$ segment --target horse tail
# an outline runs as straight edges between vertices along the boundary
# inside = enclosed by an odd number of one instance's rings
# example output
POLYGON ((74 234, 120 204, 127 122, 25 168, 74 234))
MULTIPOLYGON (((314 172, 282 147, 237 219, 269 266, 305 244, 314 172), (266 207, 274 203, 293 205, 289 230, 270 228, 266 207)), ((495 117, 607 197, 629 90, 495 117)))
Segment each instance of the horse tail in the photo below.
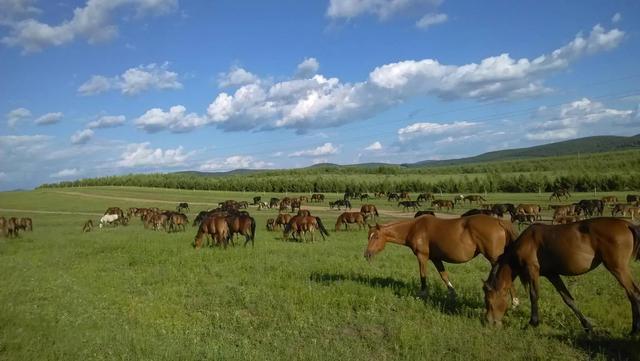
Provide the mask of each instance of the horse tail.
MULTIPOLYGON (((335 227, 335 231, 338 232, 340 230, 340 226, 342 222, 343 218, 343 216, 341 215, 339 215, 336 221, 335 227)), ((318 217, 315 218, 318 219, 318 217)), ((319 221, 318 223, 320 223, 319 221)))
POLYGON ((315 217, 316 221, 317 221, 320 232, 324 240, 325 235, 328 236, 329 236, 329 233, 324 226, 320 218, 321 217, 315 217))
POLYGON ((503 228, 505 232, 506 238, 505 246, 509 245, 511 243, 517 239, 517 234, 514 228, 512 223, 510 221, 502 219, 499 219, 499 223, 502 228, 503 228))
POLYGON ((254 218, 253 217, 249 217, 252 223, 251 224, 251 240, 253 245, 254 239, 255 241, 256 227, 256 222, 254 218))
POLYGON ((629 229, 630 229, 633 235, 633 251, 632 255, 633 255, 636 261, 640 261, 640 226, 634 225, 629 225, 629 229))

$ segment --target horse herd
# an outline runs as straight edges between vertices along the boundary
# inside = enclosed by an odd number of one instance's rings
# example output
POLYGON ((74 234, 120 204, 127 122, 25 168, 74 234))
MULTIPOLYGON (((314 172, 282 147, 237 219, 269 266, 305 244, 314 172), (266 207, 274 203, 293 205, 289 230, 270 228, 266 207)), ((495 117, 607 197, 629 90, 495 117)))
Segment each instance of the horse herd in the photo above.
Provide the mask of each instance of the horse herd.
POLYGON ((31 218, 25 217, 19 218, 15 217, 11 217, 7 218, 0 216, 0 234, 4 237, 13 238, 18 236, 20 231, 33 231, 33 223, 31 218))

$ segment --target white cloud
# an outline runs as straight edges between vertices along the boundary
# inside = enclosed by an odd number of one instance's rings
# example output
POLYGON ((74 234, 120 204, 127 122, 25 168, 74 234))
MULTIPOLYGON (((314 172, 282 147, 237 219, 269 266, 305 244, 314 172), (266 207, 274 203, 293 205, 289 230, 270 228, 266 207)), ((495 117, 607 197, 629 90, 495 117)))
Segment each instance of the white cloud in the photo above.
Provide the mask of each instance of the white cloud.
POLYGON ((27 17, 39 14, 42 11, 33 5, 37 1, 33 0, 0 0, 0 25, 6 25, 8 26, 14 24, 18 21, 27 17))
POLYGON ((168 70, 169 64, 170 63, 166 62, 160 65, 153 63, 146 65, 141 65, 137 67, 128 69, 120 75, 111 78, 100 75, 94 75, 77 89, 78 93, 85 96, 99 94, 114 89, 120 90, 122 94, 129 95, 135 95, 144 91, 154 89, 158 90, 171 89, 181 89, 182 85, 179 80, 179 75, 175 72, 168 70))
POLYGON ((7 123, 10 128, 14 128, 19 122, 27 118, 31 117, 31 113, 28 109, 24 108, 20 107, 22 108, 18 108, 14 109, 6 114, 7 123))
MULTIPOLYGON (((115 37, 118 32, 118 27, 112 23, 112 16, 122 8, 133 8, 138 18, 148 14, 164 14, 177 8, 177 0, 87 0, 84 7, 74 9, 72 18, 57 25, 50 25, 31 18, 12 23, 10 35, 3 37, 1 41, 6 45, 22 47, 24 53, 36 52, 50 46, 60 46, 71 42, 77 38, 84 38, 91 44, 106 41, 115 37)), ((27 1, 3 0, 3 2, 26 4, 31 3, 27 1)), ((32 6, 26 7, 21 5, 18 9, 34 10, 32 6)))
POLYGON ((72 177, 76 176, 80 174, 80 171, 76 168, 66 168, 50 175, 51 178, 65 178, 72 177))
POLYGON ((375 151, 382 150, 383 148, 382 144, 378 141, 377 141, 364 148, 364 150, 375 151))
POLYGON ((149 142, 142 143, 129 144, 126 150, 121 155, 121 159, 115 164, 119 167, 125 167, 129 168, 134 167, 156 167, 160 166, 167 167, 172 167, 183 166, 192 153, 185 153, 182 145, 174 149, 168 149, 164 150, 160 148, 152 149, 149 142))
POLYGON ((311 78, 316 74, 319 69, 319 63, 316 58, 306 58, 299 64, 297 66, 296 75, 295 73, 296 78, 311 78))
POLYGON ((262 169, 271 167, 275 164, 268 162, 260 161, 251 156, 234 155, 224 159, 213 159, 208 161, 201 165, 199 169, 203 171, 217 171, 222 170, 245 169, 262 169))
POLYGON ((186 108, 181 105, 173 106, 166 112, 159 108, 150 109, 134 121, 135 125, 147 132, 152 133, 167 129, 176 133, 189 131, 195 128, 206 124, 209 121, 204 117, 199 116, 195 113, 187 113, 186 108))
POLYGON ((621 14, 618 12, 613 15, 612 20, 611 18, 612 23, 618 23, 622 18, 621 14))
POLYGON ((418 138, 422 138, 452 133, 457 134, 464 132, 468 132, 479 126, 479 123, 463 121, 459 122, 449 123, 439 123, 421 122, 412 124, 402 128, 397 131, 400 142, 404 142, 418 138))
POLYGON ((317 157, 329 155, 338 154, 339 148, 328 142, 322 145, 312 149, 299 151, 294 152, 289 154, 289 157, 317 157))
POLYGON ((239 86, 259 82, 259 78, 255 75, 249 72, 242 68, 233 66, 228 73, 220 73, 218 76, 218 84, 220 88, 239 86))
POLYGON ((94 134, 94 131, 90 129, 83 129, 85 130, 80 130, 74 133, 70 138, 72 144, 85 144, 90 140, 91 140, 94 134))
POLYGON ((548 109, 542 106, 535 115, 535 119, 541 119, 529 129, 526 138, 530 140, 537 140, 566 139, 575 137, 582 132, 598 125, 605 125, 609 128, 613 125, 624 125, 632 121, 638 115, 636 110, 621 110, 608 108, 602 103, 585 98, 562 105, 559 109, 548 109))
POLYGON ((404 14, 423 13, 427 10, 438 6, 443 1, 439 0, 331 0, 326 14, 331 18, 354 18, 361 15, 372 15, 377 16, 380 20, 384 20, 399 14, 404 14))
POLYGON ((105 128, 111 128, 120 126, 125 124, 126 118, 124 115, 112 116, 106 115, 108 116, 102 116, 96 120, 88 123, 86 127, 90 129, 105 128))
POLYGON ((434 25, 440 24, 445 22, 448 20, 448 16, 443 13, 427 13, 415 23, 417 27, 425 30, 430 27, 434 25))
POLYGON ((36 119, 35 122, 38 125, 51 125, 57 123, 62 119, 63 115, 64 114, 60 112, 56 112, 54 113, 48 113, 36 119))

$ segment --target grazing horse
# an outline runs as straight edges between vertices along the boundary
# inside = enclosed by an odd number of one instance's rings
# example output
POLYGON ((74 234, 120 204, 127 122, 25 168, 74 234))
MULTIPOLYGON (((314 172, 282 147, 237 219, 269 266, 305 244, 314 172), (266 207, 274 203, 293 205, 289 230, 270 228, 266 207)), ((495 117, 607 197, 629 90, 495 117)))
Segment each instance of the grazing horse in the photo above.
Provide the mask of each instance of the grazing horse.
POLYGON ((454 204, 458 204, 459 202, 464 203, 465 196, 461 194, 456 196, 455 196, 453 200, 454 204))
POLYGON ((261 201, 261 196, 257 196, 253 197, 253 205, 258 205, 261 201))
POLYGON ((311 202, 324 202, 325 198, 324 194, 314 193, 316 194, 312 194, 311 198, 311 202))
POLYGON ((103 228, 105 225, 112 224, 119 218, 118 214, 107 214, 103 216, 102 216, 100 220, 99 228, 103 228))
POLYGON ((387 196, 389 202, 393 200, 399 201, 400 199, 399 195, 396 193, 389 192, 387 196))
POLYGON ((489 209, 490 210, 484 209, 471 209, 461 215, 460 217, 466 217, 474 215, 482 214, 490 216, 494 215, 494 213, 489 209))
POLYGON ((631 304, 632 318, 632 334, 640 333, 640 289, 633 278, 628 264, 631 258, 640 259, 640 227, 616 218, 594 218, 564 225, 552 225, 534 224, 525 230, 492 268, 488 278, 484 285, 486 312, 485 319, 490 324, 500 324, 507 308, 505 300, 505 289, 511 287, 518 276, 529 289, 531 305, 530 325, 535 326, 539 324, 538 302, 539 292, 539 279, 541 275, 549 280, 561 296, 564 302, 575 314, 587 332, 592 331, 592 326, 575 305, 574 300, 560 276, 577 276, 593 270, 602 263, 617 280, 624 289, 631 304))
POLYGON ((186 230, 185 226, 189 223, 186 215, 182 213, 174 213, 172 211, 169 217, 169 231, 176 231, 182 228, 182 232, 186 230))
POLYGON ((516 208, 515 213, 518 214, 523 214, 529 216, 534 216, 534 220, 541 220, 541 217, 542 207, 538 205, 534 204, 519 204, 516 208))
POLYGON ((606 197, 602 197, 601 200, 605 205, 613 203, 617 203, 618 202, 618 198, 615 196, 604 196, 606 197))
POLYGON ((268 231, 274 231, 275 227, 275 219, 271 218, 269 218, 266 223, 266 227, 268 231))
POLYGON ((616 204, 612 207, 611 214, 612 217, 618 215, 624 216, 627 211, 628 208, 632 206, 629 204, 619 203, 617 204, 616 204))
POLYGON ((414 218, 416 218, 424 215, 428 215, 435 216, 435 213, 432 211, 419 211, 415 213, 414 218))
POLYGON ((434 200, 435 198, 433 194, 431 193, 423 193, 419 194, 416 200, 416 201, 420 202, 422 201, 426 202, 430 200, 434 200))
POLYGON ((297 213, 297 215, 302 216, 311 216, 311 212, 309 210, 305 209, 299 209, 297 213))
POLYGON ((122 218, 123 216, 124 218, 124 213, 122 209, 118 207, 110 207, 105 211, 104 215, 117 215, 122 218))
POLYGON ((218 244, 222 244, 225 250, 227 246, 229 237, 229 228, 225 217, 223 216, 214 215, 204 219, 200 224, 196 236, 195 235, 193 246, 197 249, 201 248, 203 239, 207 234, 211 236, 212 241, 214 241, 218 244))
POLYGON ((19 236, 19 227, 18 223, 19 223, 18 219, 14 217, 10 217, 6 222, 4 227, 5 231, 4 230, 5 234, 10 238, 19 236))
POLYGON ((626 201, 629 203, 637 202, 640 201, 640 195, 634 195, 630 194, 626 196, 626 201))
POLYGON ((372 219, 379 217, 379 214, 376 206, 372 204, 365 204, 361 206, 360 213, 362 213, 365 219, 365 221, 368 217, 372 217, 372 219))
POLYGON ((335 226, 335 231, 338 232, 343 224, 346 230, 348 230, 348 224, 353 224, 354 223, 358 224, 358 229, 364 228, 365 224, 364 215, 360 212, 344 212, 338 216, 335 226))
POLYGON ((274 208, 279 207, 280 201, 278 198, 273 197, 272 199, 271 197, 269 204, 269 208, 274 208))
POLYGON ((94 227, 93 223, 94 222, 90 219, 86 221, 82 229, 82 231, 83 233, 90 232, 93 228, 94 227))
POLYGON ((280 228, 284 228, 285 225, 290 222, 291 216, 291 215, 286 213, 284 214, 278 214, 275 221, 275 227, 280 228))
POLYGON ((251 242, 253 248, 255 239, 256 229, 256 223, 254 218, 248 215, 242 214, 235 214, 225 217, 229 228, 229 238, 233 241, 233 237, 238 234, 245 236, 245 241, 244 246, 251 242))
MULTIPOLYGON (((451 294, 455 296, 455 291, 442 262, 453 263, 466 263, 481 253, 492 265, 496 263, 507 245, 517 237, 510 221, 484 215, 477 215, 463 218, 449 219, 442 219, 426 215, 406 221, 402 221, 381 225, 370 226, 368 237, 368 245, 363 255, 369 261, 378 253, 383 250, 387 241, 409 247, 417 257, 420 272, 421 294, 426 296, 427 290, 426 276, 427 270, 427 261, 431 260, 451 294)), ((514 305, 518 303, 513 292, 512 293, 514 305)))
POLYGON ((466 203, 468 200, 470 205, 474 203, 474 202, 479 205, 480 204, 487 201, 486 200, 486 199, 479 195, 468 195, 463 199, 463 203, 466 203))
POLYGON ((553 190, 551 196, 550 194, 549 201, 550 201, 555 198, 557 201, 561 201, 563 198, 568 200, 571 196, 568 189, 564 188, 560 188, 553 190))
POLYGON ((385 197, 385 193, 383 192, 374 192, 375 199, 376 198, 381 198, 385 197))
POLYGON ((18 222, 19 222, 19 228, 20 228, 25 231, 33 231, 32 219, 27 217, 23 218, 20 218, 18 222))
POLYGON ((312 241, 315 241, 315 230, 318 229, 324 241, 326 236, 330 236, 328 232, 321 221, 320 217, 308 216, 293 216, 285 226, 283 232, 283 239, 286 240, 291 236, 296 240, 303 237, 306 242, 306 234, 311 233, 312 241))
POLYGON ((360 195, 360 201, 369 200, 370 197, 369 196, 367 193, 364 193, 360 195))
POLYGON ((400 192, 398 196, 399 196, 399 199, 406 200, 411 200, 411 198, 408 192, 400 192))
POLYGON ((413 208, 413 211, 415 211, 421 207, 420 203, 417 201, 402 201, 398 203, 398 207, 402 206, 403 207, 403 211, 408 211, 409 208, 413 208))
POLYGON ((269 208, 269 204, 265 202, 260 201, 259 203, 258 201, 257 207, 258 205, 257 209, 260 210, 264 209, 269 208))
POLYGON ((450 211, 454 209, 454 202, 453 202, 449 200, 433 200, 432 203, 432 207, 434 207, 438 209, 447 208, 448 211, 450 211))
POLYGON ((502 204, 494 204, 491 208, 492 212, 496 215, 501 218, 505 215, 503 214, 509 213, 512 217, 516 212, 516 208, 514 204, 509 203, 506 203, 502 204))
POLYGON ((183 211, 189 212, 189 207, 188 203, 184 202, 180 202, 176 207, 176 212, 181 213, 183 213, 183 211))
POLYGON ((592 199, 590 200, 581 200, 577 203, 577 207, 579 210, 579 214, 583 214, 588 217, 591 217, 595 215, 602 216, 604 211, 604 201, 596 199, 592 199))
POLYGON ((346 209, 353 209, 349 200, 340 200, 340 199, 333 202, 329 202, 330 209, 336 208, 340 211, 340 207, 344 207, 346 209))

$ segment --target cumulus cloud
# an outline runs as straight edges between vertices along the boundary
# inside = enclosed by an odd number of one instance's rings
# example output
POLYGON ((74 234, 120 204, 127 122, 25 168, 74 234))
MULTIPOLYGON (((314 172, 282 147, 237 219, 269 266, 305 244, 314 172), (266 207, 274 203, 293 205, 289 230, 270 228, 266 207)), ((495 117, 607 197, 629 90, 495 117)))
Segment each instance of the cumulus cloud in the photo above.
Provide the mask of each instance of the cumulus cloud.
POLYGON ((444 123, 418 122, 399 129, 397 132, 400 142, 404 142, 418 138, 423 138, 447 134, 468 132, 479 126, 479 123, 463 121, 458 122, 444 123))
MULTIPOLYGON (((50 25, 31 18, 9 23, 11 29, 9 35, 2 38, 1 42, 9 46, 21 47, 24 53, 36 52, 51 46, 60 46, 71 42, 78 38, 84 38, 91 44, 106 41, 116 37, 119 28, 111 22, 115 13, 124 8, 134 9, 136 17, 140 17, 150 14, 158 15, 167 13, 177 7, 177 0, 87 0, 85 6, 74 9, 72 18, 57 25, 50 25)), ((7 7, 13 10, 13 14, 36 13, 31 1, 15 0, 2 0, 3 3, 19 5, 7 7)))
POLYGON ((188 113, 185 107, 181 105, 173 106, 166 112, 159 108, 154 108, 149 110, 144 114, 135 120, 134 123, 137 127, 147 132, 152 133, 167 129, 175 133, 186 132, 203 125, 208 122, 206 118, 198 115, 195 113, 188 113))
POLYGON ((63 178, 74 177, 80 174, 80 171, 76 168, 68 168, 59 171, 50 175, 51 178, 63 178))
POLYGON ((85 96, 98 94, 115 89, 120 90, 122 94, 129 95, 135 95, 148 90, 182 89, 182 85, 179 80, 179 75, 175 72, 168 70, 169 64, 170 63, 166 62, 160 65, 153 63, 128 69, 120 75, 113 77, 108 77, 100 75, 94 75, 77 89, 78 93, 85 96))
POLYGON ((295 73, 296 78, 309 78, 315 75, 319 69, 319 63, 316 58, 306 58, 297 66, 296 75, 295 73))
POLYGON ((427 13, 415 23, 417 27, 425 30, 430 27, 434 25, 440 24, 445 22, 448 20, 448 16, 443 13, 427 13))
POLYGON ((329 142, 322 145, 312 149, 299 151, 294 152, 289 154, 289 157, 317 157, 336 154, 339 152, 339 148, 333 145, 333 144, 329 142))
POLYGON ((364 150, 372 151, 376 151, 384 149, 383 148, 382 144, 378 141, 377 141, 364 148, 364 150))
POLYGON ((28 109, 21 107, 22 108, 17 108, 12 110, 6 114, 7 123, 10 128, 14 128, 19 122, 30 117, 31 117, 31 113, 28 109))
POLYGON ((94 131, 90 129, 84 129, 76 132, 70 137, 72 144, 85 144, 90 140, 91 140, 94 134, 94 131))
POLYGON ((51 125, 57 123, 62 119, 63 115, 63 113, 59 112, 55 112, 53 113, 48 113, 36 119, 35 122, 38 125, 51 125))
POLYGON ((262 169, 272 167, 273 163, 257 160, 251 156, 234 155, 226 158, 227 159, 212 159, 202 164, 199 169, 203 171, 218 171, 222 170, 245 169, 262 169))
POLYGON ((220 73, 218 76, 218 84, 220 88, 239 86, 258 82, 259 78, 255 75, 251 73, 240 67, 234 66, 226 73, 220 73))
POLYGON ((96 120, 92 121, 87 124, 87 128, 92 129, 118 127, 125 124, 126 118, 124 115, 112 116, 106 115, 108 116, 102 116, 96 120))
POLYGON ((438 6, 443 1, 439 0, 331 0, 326 13, 328 17, 336 19, 339 18, 353 18, 363 15, 370 15, 377 16, 380 20, 384 20, 399 14, 408 14, 423 13, 438 6))
POLYGON ((187 160, 191 157, 192 153, 185 153, 185 152, 182 146, 174 149, 168 149, 164 150, 160 148, 151 149, 149 141, 148 142, 140 143, 129 144, 126 149, 121 155, 120 160, 115 164, 119 167, 124 167, 128 168, 135 167, 174 167, 183 166, 187 160))
POLYGON ((603 125, 610 127, 614 125, 624 125, 632 121, 638 116, 637 111, 633 110, 623 110, 608 108, 601 102, 593 101, 587 98, 583 98, 563 105, 557 109, 540 108, 533 118, 540 119, 529 131, 525 137, 530 140, 555 140, 572 138, 592 127, 603 125))
POLYGON ((0 0, 0 25, 6 25, 8 26, 14 24, 19 20, 39 14, 42 11, 35 6, 35 0, 0 0))

